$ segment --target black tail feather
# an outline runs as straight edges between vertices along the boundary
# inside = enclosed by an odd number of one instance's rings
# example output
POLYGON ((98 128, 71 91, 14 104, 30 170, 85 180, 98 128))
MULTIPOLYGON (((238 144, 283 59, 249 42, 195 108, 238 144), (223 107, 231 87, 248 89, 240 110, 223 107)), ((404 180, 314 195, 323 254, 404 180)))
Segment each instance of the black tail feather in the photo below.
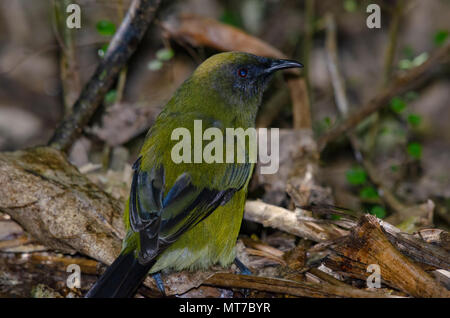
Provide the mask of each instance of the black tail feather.
POLYGON ((133 297, 137 289, 145 278, 149 270, 153 266, 154 262, 144 265, 140 264, 133 254, 132 252, 128 254, 122 254, 110 265, 106 271, 88 292, 85 296, 87 298, 128 298, 133 297))

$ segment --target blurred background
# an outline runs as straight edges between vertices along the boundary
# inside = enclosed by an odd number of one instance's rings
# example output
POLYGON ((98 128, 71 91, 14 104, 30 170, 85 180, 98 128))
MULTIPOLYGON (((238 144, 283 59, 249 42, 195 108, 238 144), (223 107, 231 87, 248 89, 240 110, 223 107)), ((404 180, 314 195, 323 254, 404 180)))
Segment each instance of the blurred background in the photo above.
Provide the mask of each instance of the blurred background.
MULTIPOLYGON (((326 15, 332 13, 336 22, 339 65, 344 82, 351 112, 359 108, 378 93, 391 73, 406 71, 426 61, 432 51, 443 45, 447 40, 450 27, 450 0, 365 1, 349 0, 283 0, 184 0, 180 1, 163 1, 158 16, 135 55, 105 98, 103 105, 70 152, 70 161, 85 172, 100 171, 109 184, 117 176, 118 189, 108 189, 117 197, 126 197, 129 179, 121 177, 123 171, 129 172, 147 130, 155 117, 176 89, 204 59, 218 51, 173 35, 173 29, 179 29, 180 17, 187 16, 200 20, 206 17, 237 28, 283 52, 287 56, 301 61, 307 67, 302 75, 305 79, 310 103, 311 127, 315 136, 319 136, 340 122, 326 60, 325 39, 326 15), (372 2, 381 7, 381 29, 369 29, 366 25, 367 7, 372 2)), ((0 0, 0 151, 9 151, 46 144, 60 120, 69 112, 80 91, 104 55, 109 41, 119 26, 131 0, 0 0), (81 29, 65 28, 66 7, 73 2, 81 7, 81 29)), ((395 98, 376 116, 371 116, 358 127, 358 137, 364 151, 371 160, 384 183, 405 204, 423 203, 430 199, 436 204, 434 222, 447 229, 450 224, 450 128, 448 124, 450 117, 450 73, 448 67, 416 90, 395 98)), ((392 212, 380 198, 380 189, 369 180, 364 169, 360 167, 348 142, 343 138, 322 152, 319 173, 320 183, 333 193, 335 204, 349 208, 362 209, 383 218, 392 212)), ((257 126, 293 128, 292 103, 283 76, 278 75, 265 95, 257 126)), ((250 197, 261 197, 261 189, 254 185, 250 197)), ((210 37, 214 37, 215 25, 211 24, 210 37)), ((288 205, 279 200, 270 203, 288 205)))

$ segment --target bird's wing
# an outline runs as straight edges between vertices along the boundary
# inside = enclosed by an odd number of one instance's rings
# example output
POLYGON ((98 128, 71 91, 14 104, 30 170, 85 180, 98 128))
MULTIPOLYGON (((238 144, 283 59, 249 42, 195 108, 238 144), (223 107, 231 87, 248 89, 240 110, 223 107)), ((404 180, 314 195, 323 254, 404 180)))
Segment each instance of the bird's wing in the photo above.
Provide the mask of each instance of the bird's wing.
POLYGON ((189 174, 185 173, 181 174, 164 198, 164 166, 153 168, 149 173, 140 169, 140 159, 133 165, 134 170, 129 203, 129 214, 131 229, 135 232, 139 232, 139 258, 142 263, 146 263, 150 261, 162 251, 175 241, 185 232, 200 222, 212 213, 219 205, 223 205, 230 200, 234 193, 243 187, 249 176, 251 168, 250 164, 231 165, 227 168, 222 189, 210 189, 193 185, 189 174))

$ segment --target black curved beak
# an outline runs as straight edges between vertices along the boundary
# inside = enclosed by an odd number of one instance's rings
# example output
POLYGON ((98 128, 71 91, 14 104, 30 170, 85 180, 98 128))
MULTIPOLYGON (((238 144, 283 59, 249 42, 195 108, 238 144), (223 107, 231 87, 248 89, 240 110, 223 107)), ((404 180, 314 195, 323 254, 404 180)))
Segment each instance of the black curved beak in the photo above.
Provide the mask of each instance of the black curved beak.
POLYGON ((276 59, 277 60, 273 59, 269 67, 264 70, 264 73, 269 74, 267 73, 272 73, 279 70, 291 68, 303 68, 303 64, 300 63, 294 60, 276 59))

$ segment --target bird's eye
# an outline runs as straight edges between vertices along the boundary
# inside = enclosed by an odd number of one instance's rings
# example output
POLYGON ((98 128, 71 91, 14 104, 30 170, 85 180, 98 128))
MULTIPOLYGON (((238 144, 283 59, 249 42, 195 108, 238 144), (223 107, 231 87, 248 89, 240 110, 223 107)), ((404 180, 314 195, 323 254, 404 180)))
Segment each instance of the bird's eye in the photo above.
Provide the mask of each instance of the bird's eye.
POLYGON ((240 68, 238 71, 238 75, 243 78, 247 77, 248 73, 248 69, 246 68, 240 68))

